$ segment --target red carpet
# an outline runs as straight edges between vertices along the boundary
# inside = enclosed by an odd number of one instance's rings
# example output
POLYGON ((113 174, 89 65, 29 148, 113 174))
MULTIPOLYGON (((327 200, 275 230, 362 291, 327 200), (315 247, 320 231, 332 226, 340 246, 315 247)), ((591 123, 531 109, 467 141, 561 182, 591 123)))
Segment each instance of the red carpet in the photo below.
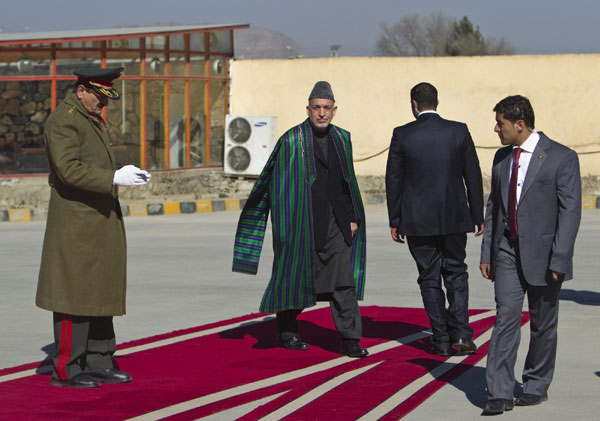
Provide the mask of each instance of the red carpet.
MULTIPOLYGON (((376 418, 399 419, 422 403, 439 389, 485 357, 494 315, 486 310, 470 311, 475 342, 481 347, 474 355, 445 358, 427 354, 428 335, 421 333, 430 326, 423 309, 398 308, 370 306, 361 308, 364 334, 361 345, 369 349, 371 356, 360 360, 341 357, 338 352, 340 341, 334 329, 329 307, 303 312, 299 318, 302 337, 311 347, 309 351, 301 352, 286 351, 277 345, 274 319, 262 320, 268 315, 256 314, 122 344, 118 348, 116 360, 121 369, 132 374, 134 381, 128 384, 104 384, 101 388, 85 390, 51 387, 47 363, 38 363, 0 370, 0 419, 43 419, 47 420, 76 419, 122 420, 145 415, 143 419, 192 420, 263 399, 262 405, 256 405, 242 413, 241 420, 254 420, 269 416, 274 419, 299 420, 321 419, 354 420, 369 414, 378 414, 376 418), (44 373, 25 375, 32 369, 44 373)), ((525 312, 522 323, 527 323, 528 316, 525 312)))

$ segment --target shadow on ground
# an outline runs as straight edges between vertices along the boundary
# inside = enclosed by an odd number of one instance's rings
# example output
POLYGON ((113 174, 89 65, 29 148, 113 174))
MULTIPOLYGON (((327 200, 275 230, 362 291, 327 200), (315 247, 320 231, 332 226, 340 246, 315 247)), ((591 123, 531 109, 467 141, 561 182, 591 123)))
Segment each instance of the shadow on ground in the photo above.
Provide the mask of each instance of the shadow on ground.
POLYGON ((578 304, 585 305, 600 306, 600 293, 594 291, 582 290, 562 289, 559 296, 560 300, 572 301, 578 304))
MULTIPOLYGON (((220 333, 221 337, 227 339, 242 339, 246 334, 254 337, 256 341, 252 348, 263 349, 281 347, 277 339, 277 330, 274 318, 265 322, 259 323, 250 323, 220 333)), ((377 321, 369 317, 362 316, 363 338, 377 338, 389 340, 393 340, 423 331, 426 327, 413 324, 394 321, 377 321)), ((303 341, 311 345, 316 346, 333 353, 340 353, 341 339, 336 330, 317 325, 310 321, 298 319, 299 333, 303 341)), ((408 346, 419 346, 415 343, 408 346)))

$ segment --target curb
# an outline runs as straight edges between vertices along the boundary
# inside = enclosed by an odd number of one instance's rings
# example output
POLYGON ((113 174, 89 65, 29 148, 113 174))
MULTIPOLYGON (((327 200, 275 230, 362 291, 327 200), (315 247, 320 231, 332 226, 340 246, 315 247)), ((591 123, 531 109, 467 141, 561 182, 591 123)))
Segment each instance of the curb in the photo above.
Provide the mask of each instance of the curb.
MULTIPOLYGON (((149 203, 125 204, 121 204, 121 209, 124 216, 135 217, 161 215, 191 214, 196 213, 206 213, 241 210, 245 204, 247 199, 218 199, 214 200, 206 200, 175 202, 149 203)), ((0 222, 28 222, 34 220, 41 220, 45 219, 48 209, 20 208, 13 209, 0 209, 0 222)))
POLYGON ((582 209, 600 209, 600 196, 582 196, 582 209))
MULTIPOLYGON (((121 208, 124 216, 132 217, 202 213, 208 213, 224 211, 236 211, 242 209, 245 204, 247 199, 217 199, 213 200, 204 200, 177 202, 122 204, 121 208)), ((32 208, 16 208, 12 209, 0 209, 0 222, 26 222, 45 219, 47 213, 47 209, 32 208)), ((600 196, 582 196, 582 209, 600 209, 600 196)), ((385 196, 382 194, 364 194, 364 204, 374 204, 385 203, 385 196)))
POLYGON ((31 208, 16 208, 14 209, 0 209, 0 221, 19 222, 26 222, 31 221, 33 217, 36 212, 31 208))
POLYGON ((146 204, 122 204, 121 208, 124 216, 138 217, 143 216, 168 215, 202 213, 209 213, 213 212, 238 210, 242 209, 246 202, 246 199, 220 199, 216 200, 205 200, 178 202, 148 203, 146 204))

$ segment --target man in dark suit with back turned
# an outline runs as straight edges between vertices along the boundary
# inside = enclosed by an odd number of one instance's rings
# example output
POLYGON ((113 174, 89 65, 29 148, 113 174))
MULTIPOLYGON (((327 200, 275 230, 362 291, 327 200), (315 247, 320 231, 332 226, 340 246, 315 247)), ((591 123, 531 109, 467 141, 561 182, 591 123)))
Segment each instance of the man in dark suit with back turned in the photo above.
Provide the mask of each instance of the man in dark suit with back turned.
POLYGON ((432 354, 447 356, 452 355, 452 346, 459 351, 474 352, 477 347, 472 340, 473 330, 468 324, 468 279, 467 266, 464 262, 467 233, 476 231, 475 236, 483 234, 483 194, 481 173, 478 158, 466 124, 443 119, 436 112, 438 101, 436 88, 428 83, 420 83, 411 89, 411 105, 416 121, 394 129, 387 163, 386 176, 387 202, 392 240, 403 244, 406 235, 410 252, 416 262, 419 274, 418 281, 425 308, 430 320, 432 332, 432 354), (443 279, 449 306, 446 310, 445 294, 440 284, 443 279))
POLYGON ((487 399, 483 414, 498 414, 513 407, 535 405, 547 400, 547 392, 553 376, 557 346, 558 298, 562 282, 572 278, 572 262, 575 240, 581 219, 581 182, 578 158, 574 151, 550 139, 543 133, 534 130, 534 112, 528 99, 519 95, 506 97, 493 108, 496 113, 495 131, 505 147, 497 151, 493 163, 490 195, 487 202, 480 265, 482 275, 494 283, 497 314, 489 349, 486 369, 487 399), (520 322, 525 292, 528 300, 530 317, 530 343, 523 373, 523 395, 513 402, 515 382, 514 368, 520 339, 520 322))

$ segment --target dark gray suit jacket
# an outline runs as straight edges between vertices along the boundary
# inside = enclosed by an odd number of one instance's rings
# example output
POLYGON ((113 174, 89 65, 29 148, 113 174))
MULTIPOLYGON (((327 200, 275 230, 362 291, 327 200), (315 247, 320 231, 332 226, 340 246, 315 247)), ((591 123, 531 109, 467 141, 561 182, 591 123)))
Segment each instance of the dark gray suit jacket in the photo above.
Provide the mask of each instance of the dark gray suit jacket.
MULTIPOLYGON (((550 139, 540 131, 540 139, 532 155, 521 192, 517 213, 520 261, 524 276, 528 284, 536 286, 546 286, 549 279, 549 271, 564 273, 566 281, 572 278, 572 260, 575 240, 581 219, 581 182, 578 158, 574 151, 550 139)), ((507 209, 512 146, 508 146, 497 151, 492 169, 491 192, 487 202, 480 263, 491 263, 492 280, 494 275, 496 259, 502 236, 508 228, 508 216, 507 209)))

